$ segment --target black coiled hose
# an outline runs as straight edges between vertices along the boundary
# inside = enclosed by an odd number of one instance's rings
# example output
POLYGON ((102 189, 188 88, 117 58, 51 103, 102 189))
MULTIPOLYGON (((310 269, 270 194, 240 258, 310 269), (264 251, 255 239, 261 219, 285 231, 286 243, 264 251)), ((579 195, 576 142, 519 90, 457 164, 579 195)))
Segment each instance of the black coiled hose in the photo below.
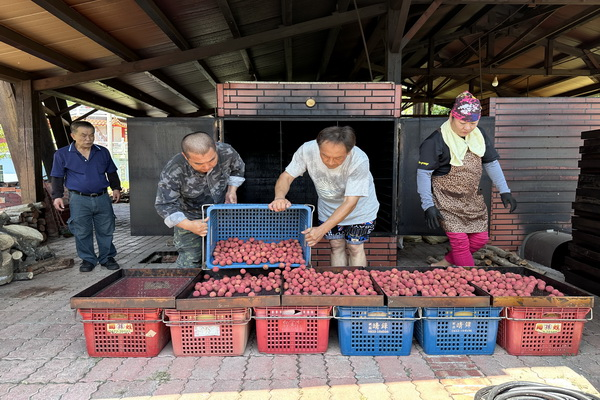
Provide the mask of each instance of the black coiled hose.
POLYGON ((476 392, 474 400, 600 400, 600 397, 591 394, 587 394, 576 390, 561 388, 539 383, 522 381, 514 381, 492 386, 485 387, 476 392))

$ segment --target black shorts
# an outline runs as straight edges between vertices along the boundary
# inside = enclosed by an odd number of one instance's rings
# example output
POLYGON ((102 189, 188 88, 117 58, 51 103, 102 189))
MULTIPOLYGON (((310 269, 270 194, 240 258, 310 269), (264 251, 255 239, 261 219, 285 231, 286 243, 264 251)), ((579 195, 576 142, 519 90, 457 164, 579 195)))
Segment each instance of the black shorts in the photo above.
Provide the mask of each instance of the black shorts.
MULTIPOLYGON (((336 239, 345 239, 350 244, 361 244, 365 242, 369 239, 369 236, 373 231, 375 227, 375 219, 362 224, 346 225, 338 225, 330 230, 324 237, 329 240, 336 239)), ((321 225, 324 222, 320 221, 321 225)))

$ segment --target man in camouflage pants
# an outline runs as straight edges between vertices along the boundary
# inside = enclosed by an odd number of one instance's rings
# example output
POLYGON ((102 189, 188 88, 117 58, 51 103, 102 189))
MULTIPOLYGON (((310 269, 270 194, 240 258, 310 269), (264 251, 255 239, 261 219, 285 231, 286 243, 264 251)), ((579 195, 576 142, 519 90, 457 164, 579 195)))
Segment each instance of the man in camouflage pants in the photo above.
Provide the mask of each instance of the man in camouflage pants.
POLYGON ((167 226, 174 228, 174 243, 179 252, 176 267, 202 267, 202 237, 206 236, 208 228, 207 219, 202 219, 202 206, 206 204, 237 203, 237 188, 244 182, 245 164, 237 152, 228 144, 214 141, 212 137, 203 132, 195 132, 185 136, 182 141, 182 152, 174 156, 163 168, 158 185, 155 207, 167 226))

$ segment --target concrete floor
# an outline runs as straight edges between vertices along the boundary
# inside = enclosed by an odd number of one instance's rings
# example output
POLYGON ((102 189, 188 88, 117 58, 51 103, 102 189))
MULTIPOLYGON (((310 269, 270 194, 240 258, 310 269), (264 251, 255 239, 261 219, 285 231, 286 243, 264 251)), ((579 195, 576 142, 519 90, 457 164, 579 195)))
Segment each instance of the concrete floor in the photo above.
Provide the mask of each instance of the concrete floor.
MULTIPOLYGON (((48 244, 57 256, 75 258, 75 268, 36 275, 33 280, 13 282, 0 288, 0 399, 161 399, 375 399, 470 400, 478 389, 508 381, 531 381, 575 389, 600 396, 600 323, 595 320, 586 322, 578 356, 512 356, 496 344, 493 355, 461 355, 439 356, 426 354, 415 340, 408 356, 346 356, 341 354, 335 320, 331 324, 327 351, 322 354, 273 355, 258 352, 254 328, 242 356, 175 357, 171 342, 155 357, 100 358, 87 356, 82 320, 70 307, 69 300, 75 294, 112 273, 100 267, 88 273, 79 273, 73 238, 52 239, 48 244)), ((118 219, 115 243, 119 250, 118 261, 125 268, 144 268, 143 258, 156 251, 174 251, 168 244, 170 237, 134 237, 129 234, 129 204, 117 204, 115 210, 118 219)), ((399 266, 424 266, 427 255, 443 255, 444 247, 419 243, 407 243, 399 253, 399 266)), ((598 300, 595 296, 595 315, 599 312, 598 300)))

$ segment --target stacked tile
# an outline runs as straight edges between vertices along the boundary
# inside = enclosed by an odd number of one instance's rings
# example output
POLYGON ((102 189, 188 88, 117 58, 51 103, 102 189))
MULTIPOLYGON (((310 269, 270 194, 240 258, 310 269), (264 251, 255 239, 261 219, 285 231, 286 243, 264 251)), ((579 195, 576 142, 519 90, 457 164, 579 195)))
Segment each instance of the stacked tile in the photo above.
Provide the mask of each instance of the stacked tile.
POLYGON ((565 278, 570 282, 597 294, 599 290, 595 284, 600 278, 600 129, 582 132, 583 145, 580 149, 581 158, 579 162, 580 171, 576 193, 576 198, 573 204, 574 215, 572 217, 572 241, 569 245, 569 253, 566 259, 565 278))

